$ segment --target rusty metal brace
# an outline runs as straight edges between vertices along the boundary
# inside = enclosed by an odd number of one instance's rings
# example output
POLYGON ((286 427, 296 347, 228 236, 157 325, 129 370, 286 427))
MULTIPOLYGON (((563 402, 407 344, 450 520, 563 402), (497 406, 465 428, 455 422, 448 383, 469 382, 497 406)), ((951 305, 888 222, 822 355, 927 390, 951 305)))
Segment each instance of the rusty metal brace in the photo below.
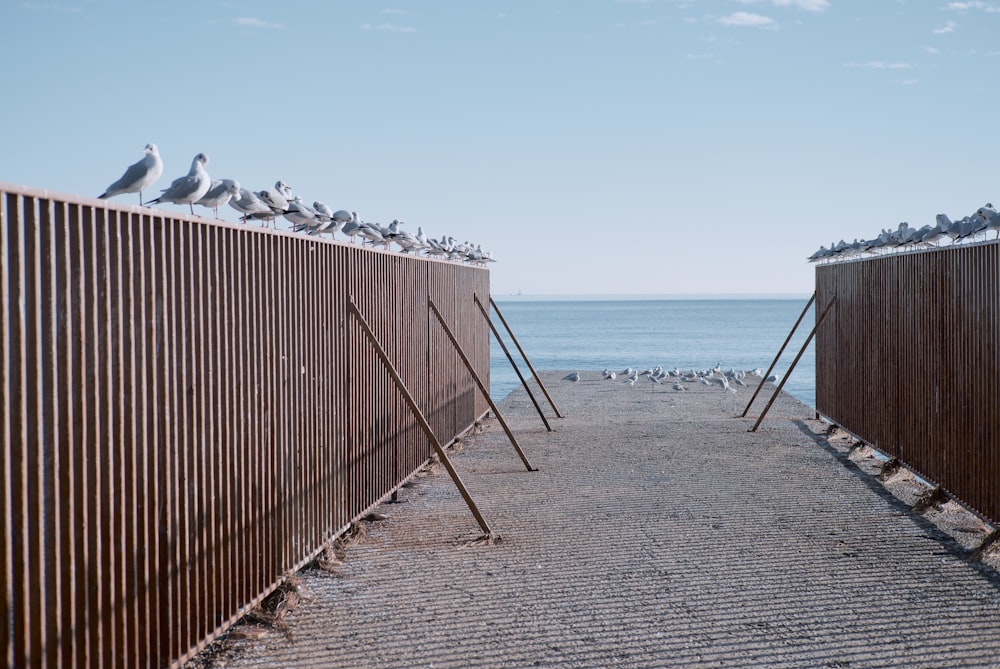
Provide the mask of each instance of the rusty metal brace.
POLYGON ((755 432, 781 391, 784 385, 818 330, 823 321, 829 313, 836 301, 836 295, 834 295, 817 320, 816 324, 810 332, 802 347, 775 390, 771 398, 760 415, 752 428, 747 431, 755 432))
POLYGON ((355 303, 352 295, 348 299, 348 310, 357 320, 362 330, 371 343, 375 351, 393 380, 421 427, 433 446, 437 455, 449 474, 487 538, 491 540, 500 538, 492 530, 478 508, 430 426, 375 335, 355 303))
POLYGON ((533 467, 520 447, 512 432, 503 418, 484 384, 441 314, 432 300, 428 299, 429 307, 440 323, 455 349, 473 378, 521 459, 528 471, 537 471, 537 468, 533 467))
MULTIPOLYGON (((490 295, 489 301, 492 308, 496 313, 518 350, 522 358, 528 367, 532 374, 552 408, 558 418, 563 417, 538 375, 520 344, 516 336, 504 317, 498 306, 490 295)), ((474 296, 475 301, 486 317, 499 341, 500 339, 490 319, 478 297, 474 296)), ((520 377, 521 376, 509 353, 508 357, 520 377)), ((521 381, 527 391, 528 388, 522 376, 521 381)), ((506 350, 501 341, 501 345, 506 350)))
POLYGON ((816 293, 814 292, 808 301, 802 312, 796 321, 788 335, 771 364, 763 376, 764 381, 758 384, 751 398, 741 416, 746 417, 747 413, 763 387, 764 383, 771 373, 784 351, 809 309, 815 301, 816 293))

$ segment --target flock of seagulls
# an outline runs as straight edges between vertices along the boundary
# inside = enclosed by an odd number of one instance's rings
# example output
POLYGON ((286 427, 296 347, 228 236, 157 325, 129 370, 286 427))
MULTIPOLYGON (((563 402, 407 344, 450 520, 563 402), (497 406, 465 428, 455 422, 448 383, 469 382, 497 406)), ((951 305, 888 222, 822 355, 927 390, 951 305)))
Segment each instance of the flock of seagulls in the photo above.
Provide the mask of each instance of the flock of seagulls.
MULTIPOLYGON (((420 226, 414 234, 402 229, 403 221, 395 220, 388 226, 373 222, 360 221, 356 212, 335 210, 316 200, 310 207, 282 180, 277 181, 274 187, 256 192, 242 187, 238 181, 230 179, 212 180, 206 169, 209 160, 207 154, 199 153, 194 157, 187 175, 177 178, 155 198, 144 204, 152 205, 165 203, 188 204, 192 215, 196 204, 213 210, 217 219, 219 208, 228 204, 241 214, 243 222, 261 221, 263 225, 276 225, 279 217, 286 219, 295 231, 313 235, 328 233, 335 239, 338 231, 355 244, 359 237, 362 245, 380 246, 388 251, 394 243, 401 252, 447 260, 482 265, 494 261, 491 253, 468 241, 462 242, 451 236, 434 239, 427 236, 420 226)), ((142 194, 158 180, 163 172, 163 163, 156 144, 147 144, 143 151, 143 158, 127 168, 121 178, 114 182, 98 198, 105 199, 126 193, 139 193, 139 204, 144 205, 142 194)))
MULTIPOLYGON (((713 368, 702 370, 692 370, 683 371, 676 367, 669 371, 659 365, 642 371, 629 367, 619 372, 606 368, 601 373, 601 378, 606 381, 619 381, 631 387, 635 385, 641 377, 653 384, 669 384, 674 391, 683 392, 689 390, 685 384, 700 383, 732 393, 736 393, 738 387, 747 385, 745 379, 749 376, 759 379, 763 377, 763 370, 759 368, 748 370, 732 368, 724 370, 720 362, 713 368)), ((563 381, 578 382, 584 377, 578 372, 573 372, 563 377, 563 381)), ((772 375, 765 380, 772 383, 776 382, 776 377, 772 375)))
POLYGON ((991 231, 996 232, 996 239, 1000 239, 1000 215, 990 202, 975 212, 957 221, 952 221, 946 214, 937 214, 935 225, 925 225, 920 228, 914 228, 905 222, 899 224, 896 230, 883 229, 879 235, 869 240, 856 239, 852 242, 839 241, 830 245, 830 247, 822 246, 807 259, 811 262, 837 260, 856 257, 861 254, 879 254, 906 249, 937 247, 947 240, 952 244, 973 240, 981 235, 986 238, 991 231))

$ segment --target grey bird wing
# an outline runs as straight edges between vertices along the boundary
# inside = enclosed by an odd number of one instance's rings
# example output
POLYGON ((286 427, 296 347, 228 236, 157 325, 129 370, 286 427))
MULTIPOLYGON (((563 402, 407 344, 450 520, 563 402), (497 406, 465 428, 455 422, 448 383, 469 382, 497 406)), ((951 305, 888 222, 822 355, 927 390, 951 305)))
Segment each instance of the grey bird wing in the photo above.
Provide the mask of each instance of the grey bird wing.
POLYGON ((118 180, 109 186, 103 194, 97 197, 101 199, 107 198, 121 193, 134 192, 137 188, 147 176, 150 170, 143 160, 129 166, 123 176, 118 180))
POLYGON ((189 175, 175 179, 167 189, 166 188, 158 199, 162 201, 167 201, 177 199, 184 199, 189 198, 196 193, 200 185, 200 181, 198 177, 189 175))

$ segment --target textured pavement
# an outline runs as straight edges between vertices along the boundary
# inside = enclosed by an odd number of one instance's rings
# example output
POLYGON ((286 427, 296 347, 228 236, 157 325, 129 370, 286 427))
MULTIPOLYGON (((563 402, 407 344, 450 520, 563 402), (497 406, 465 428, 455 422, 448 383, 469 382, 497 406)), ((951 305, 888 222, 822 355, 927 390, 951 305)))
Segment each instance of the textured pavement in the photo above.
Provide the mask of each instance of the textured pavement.
POLYGON ((332 571, 311 568, 300 575, 298 595, 279 626, 265 630, 244 624, 192 663, 218 667, 896 667, 1000 667, 1000 577, 988 563, 967 557, 989 528, 970 515, 947 531, 929 519, 949 514, 948 507, 912 514, 906 500, 913 483, 902 482, 896 497, 875 475, 877 462, 841 435, 832 439, 810 409, 787 396, 779 398, 756 434, 747 431, 772 390, 761 392, 749 419, 739 417, 751 394, 746 388, 736 395, 695 383, 684 393, 642 379, 633 387, 586 372, 578 384, 560 380, 565 371, 542 376, 564 418, 549 417, 554 430, 548 433, 522 389, 505 399, 499 408, 537 472, 527 472, 495 418, 486 421, 482 433, 463 438, 451 460, 500 541, 489 545, 474 542, 481 530, 443 467, 400 490, 398 503, 379 507, 384 519, 365 522, 366 537, 345 550, 332 571))

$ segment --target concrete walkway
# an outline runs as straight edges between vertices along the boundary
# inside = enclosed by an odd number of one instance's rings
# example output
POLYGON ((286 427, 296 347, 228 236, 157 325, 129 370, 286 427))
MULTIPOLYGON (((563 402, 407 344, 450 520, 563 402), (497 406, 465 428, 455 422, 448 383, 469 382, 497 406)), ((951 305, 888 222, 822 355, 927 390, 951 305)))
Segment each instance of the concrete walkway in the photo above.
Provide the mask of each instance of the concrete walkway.
MULTIPOLYGON (((279 629, 241 628, 192 663, 220 667, 834 667, 1000 667, 1000 576, 986 561, 965 559, 989 528, 968 514, 952 525, 931 523, 955 514, 940 506, 925 514, 911 513, 905 499, 915 484, 900 478, 897 498, 873 474, 876 462, 840 435, 828 440, 826 425, 814 420, 812 411, 789 397, 780 398, 757 433, 747 432, 754 421, 738 417, 751 394, 744 388, 736 395, 695 383, 685 393, 641 379, 634 387, 601 379, 595 371, 572 384, 555 371, 542 376, 565 418, 550 418, 555 432, 547 433, 522 389, 499 406, 537 472, 527 472, 495 419, 461 443, 452 460, 490 525, 503 539, 492 545, 475 544, 480 529, 443 468, 400 490, 400 503, 381 506, 385 519, 365 522, 366 538, 345 550, 334 572, 312 569, 301 574, 298 597, 279 629)), ((754 405, 760 411, 771 392, 768 388, 754 405)))

